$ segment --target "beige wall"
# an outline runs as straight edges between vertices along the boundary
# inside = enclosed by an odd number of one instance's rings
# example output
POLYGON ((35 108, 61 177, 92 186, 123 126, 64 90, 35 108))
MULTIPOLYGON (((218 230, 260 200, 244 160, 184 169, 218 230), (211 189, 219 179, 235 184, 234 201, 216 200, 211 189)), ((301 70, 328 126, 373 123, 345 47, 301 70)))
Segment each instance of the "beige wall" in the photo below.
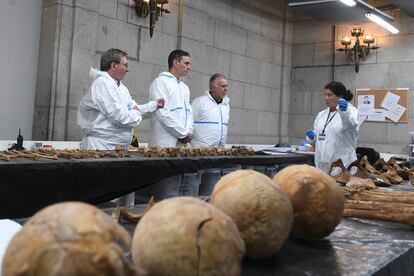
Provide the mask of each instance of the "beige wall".
POLYGON ((0 92, 1 97, 0 106, 0 140, 14 140, 17 138, 19 127, 25 139, 30 139, 32 135, 32 128, 36 78, 39 43, 42 4, 42 0, 20 0, 18 1, 0 1, 0 34, 1 38, 0 47, 0 53, 2 53, 2 68, 0 76, 0 81, 1 85, 0 92))

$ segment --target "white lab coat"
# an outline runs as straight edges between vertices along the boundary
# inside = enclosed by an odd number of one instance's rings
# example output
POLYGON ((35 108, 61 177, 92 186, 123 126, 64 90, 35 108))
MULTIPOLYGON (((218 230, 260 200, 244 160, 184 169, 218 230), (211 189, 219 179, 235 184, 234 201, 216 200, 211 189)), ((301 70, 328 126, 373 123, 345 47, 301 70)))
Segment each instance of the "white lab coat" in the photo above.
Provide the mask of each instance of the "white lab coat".
POLYGON ((226 95, 220 104, 218 104, 211 95, 210 91, 206 91, 203 95, 195 99, 192 103, 194 123, 193 138, 190 144, 194 147, 220 147, 225 146, 227 138, 230 107, 229 102, 230 100, 226 95))
POLYGON ((163 72, 151 83, 149 90, 149 96, 151 100, 161 98, 165 98, 165 103, 164 107, 157 110, 151 118, 151 124, 152 130, 149 144, 150 146, 173 147, 179 146, 179 139, 183 138, 192 133, 193 127, 192 125, 193 121, 192 109, 190 103, 189 104, 190 92, 188 86, 182 81, 178 80, 174 75, 168 72, 163 72))
POLYGON ((113 150, 118 145, 129 145, 131 141, 133 128, 138 126, 142 119, 142 114, 149 114, 157 109, 157 102, 153 101, 143 105, 139 105, 132 99, 126 86, 121 81, 119 87, 117 81, 106 72, 91 68, 90 73, 91 78, 94 80, 89 90, 81 100, 78 110, 78 124, 82 129, 84 133, 84 137, 81 143, 81 149, 113 150), (132 108, 137 105, 141 113, 132 108))
MULTIPOLYGON (((326 126, 325 133, 326 135, 323 141, 319 139, 325 125, 330 109, 328 108, 319 112, 315 120, 314 125, 315 139, 314 137, 315 147, 315 163, 316 167, 326 172, 327 172, 332 162, 339 158, 341 158, 346 167, 347 166, 357 159, 356 152, 359 126, 358 113, 357 109, 352 104, 348 103, 347 111, 343 112, 338 110, 330 123, 326 126)), ((334 114, 331 111, 330 117, 334 114)))

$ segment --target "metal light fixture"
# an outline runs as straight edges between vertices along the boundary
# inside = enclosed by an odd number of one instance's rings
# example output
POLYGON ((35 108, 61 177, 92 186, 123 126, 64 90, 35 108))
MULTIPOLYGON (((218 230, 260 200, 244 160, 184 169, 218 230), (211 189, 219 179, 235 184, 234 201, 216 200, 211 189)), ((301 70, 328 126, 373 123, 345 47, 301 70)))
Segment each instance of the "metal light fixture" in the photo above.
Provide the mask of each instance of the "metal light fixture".
POLYGON ((159 16, 162 16, 163 14, 170 13, 170 11, 163 6, 166 4, 168 4, 169 0, 134 0, 135 4, 135 9, 138 16, 143 17, 150 16, 150 21, 149 25, 150 31, 150 37, 152 37, 156 21, 158 20, 159 16))
POLYGON ((355 62, 355 72, 358 73, 359 71, 359 66, 360 60, 364 60, 369 54, 371 50, 376 50, 380 47, 376 46, 371 46, 371 44, 375 42, 375 38, 369 34, 363 37, 363 43, 366 43, 361 45, 360 38, 364 35, 364 31, 360 28, 353 28, 351 32, 351 36, 355 38, 354 41, 354 45, 351 47, 352 42, 350 37, 346 36, 341 40, 341 44, 346 48, 340 48, 336 50, 344 52, 347 56, 349 61, 355 62))
POLYGON ((371 13, 366 13, 365 16, 372 21, 391 32, 392 34, 396 34, 400 31, 389 23, 384 20, 384 19, 380 17, 375 14, 371 13))
POLYGON ((340 0, 341 2, 350 7, 354 7, 356 6, 356 2, 353 0, 340 0))

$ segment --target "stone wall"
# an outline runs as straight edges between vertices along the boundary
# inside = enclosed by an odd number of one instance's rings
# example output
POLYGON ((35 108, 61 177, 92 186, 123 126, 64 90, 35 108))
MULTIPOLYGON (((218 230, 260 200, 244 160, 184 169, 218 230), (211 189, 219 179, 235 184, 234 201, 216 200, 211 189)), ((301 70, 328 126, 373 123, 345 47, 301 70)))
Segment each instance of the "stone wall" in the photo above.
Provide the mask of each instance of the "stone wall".
MULTIPOLYGON (((414 131, 414 108, 410 104, 414 99, 413 93, 414 89, 414 18, 408 16, 402 12, 397 12, 395 16, 396 20, 393 24, 401 31, 398 35, 392 35, 378 25, 370 23, 358 25, 364 29, 366 34, 370 33, 377 38, 376 43, 380 48, 376 51, 372 51, 365 61, 361 64, 359 73, 355 73, 354 65, 347 60, 344 53, 335 51, 335 68, 332 67, 332 25, 326 24, 312 20, 297 21, 293 25, 292 68, 289 120, 289 134, 292 144, 304 139, 304 132, 308 129, 313 127, 313 122, 318 112, 324 108, 323 87, 332 80, 332 71, 335 80, 343 82, 355 94, 355 90, 359 88, 410 88, 409 99, 409 123, 386 123, 364 122, 360 129, 358 145, 372 147, 382 152, 408 153, 409 131, 414 131)), ((346 35, 350 36, 350 31, 354 25, 336 25, 335 48, 341 48, 340 41, 342 37, 346 35)))
POLYGON ((20 128, 24 139, 31 139, 32 132, 34 104, 35 98, 36 74, 38 59, 39 45, 41 22, 42 0, 31 0, 29 1, 0 1, 0 37, 2 38, 0 44, 0 53, 3 53, 2 60, 3 68, 0 75, 0 83, 2 84, 0 90, 1 99, 0 104, 0 140, 16 140, 20 128))
MULTIPOLYGON (((208 79, 213 72, 221 72, 229 77, 229 95, 231 99, 231 110, 229 130, 229 143, 276 143, 281 139, 288 139, 287 124, 290 80, 291 34, 291 25, 286 20, 287 2, 283 0, 274 1, 266 0, 251 1, 221 0, 171 0, 167 7, 172 12, 160 18, 156 25, 154 36, 150 39, 148 26, 149 18, 141 18, 136 15, 133 0, 44 0, 33 133, 33 139, 66 140, 81 140, 82 134, 76 123, 76 115, 78 103, 90 86, 89 67, 98 65, 101 53, 112 46, 123 49, 129 53, 129 72, 124 81, 137 102, 142 103, 147 101, 149 85, 159 72, 167 70, 167 57, 170 51, 176 48, 187 49, 191 54, 192 70, 184 80, 190 87, 192 99, 202 94, 208 87, 208 79)), ((148 142, 150 127, 149 120, 144 120, 140 127, 139 141, 148 142)))

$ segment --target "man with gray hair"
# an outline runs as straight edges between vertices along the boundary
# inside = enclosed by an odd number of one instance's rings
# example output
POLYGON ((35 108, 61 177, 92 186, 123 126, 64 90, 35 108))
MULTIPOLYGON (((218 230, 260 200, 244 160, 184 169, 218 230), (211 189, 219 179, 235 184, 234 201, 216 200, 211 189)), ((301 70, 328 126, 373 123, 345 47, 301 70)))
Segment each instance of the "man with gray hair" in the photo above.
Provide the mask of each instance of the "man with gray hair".
MULTIPOLYGON (((82 128, 84 135, 81 144, 81 149, 114 150, 117 145, 126 146, 130 144, 132 139, 133 128, 138 126, 142 120, 143 115, 151 114, 155 110, 164 106, 164 99, 158 99, 143 105, 138 105, 132 98, 127 88, 121 81, 125 76, 128 71, 128 66, 127 53, 119 49, 111 48, 102 54, 100 62, 100 70, 93 68, 90 71, 90 76, 93 80, 91 87, 81 100, 78 110, 78 125, 82 128)), ((118 204, 130 206, 134 204, 135 193, 130 193, 118 199, 118 204)))
POLYGON ((216 73, 211 76, 209 83, 209 89, 201 96, 195 99, 192 103, 194 123, 193 138, 190 144, 194 147, 221 147, 225 146, 227 140, 228 126, 230 107, 229 103, 230 99, 226 95, 228 91, 228 83, 225 76, 219 73, 216 73))
POLYGON ((138 105, 132 98, 127 88, 121 81, 125 76, 128 71, 127 53, 121 50, 112 48, 102 54, 100 62, 100 70, 93 68, 90 71, 90 76, 93 80, 91 87, 81 100, 78 110, 78 124, 82 129, 84 133, 84 137, 81 143, 81 148, 85 149, 114 150, 117 145, 127 146, 131 143, 133 128, 138 126, 142 119, 142 115, 148 114, 164 106, 164 99, 158 99, 143 105, 138 105))

